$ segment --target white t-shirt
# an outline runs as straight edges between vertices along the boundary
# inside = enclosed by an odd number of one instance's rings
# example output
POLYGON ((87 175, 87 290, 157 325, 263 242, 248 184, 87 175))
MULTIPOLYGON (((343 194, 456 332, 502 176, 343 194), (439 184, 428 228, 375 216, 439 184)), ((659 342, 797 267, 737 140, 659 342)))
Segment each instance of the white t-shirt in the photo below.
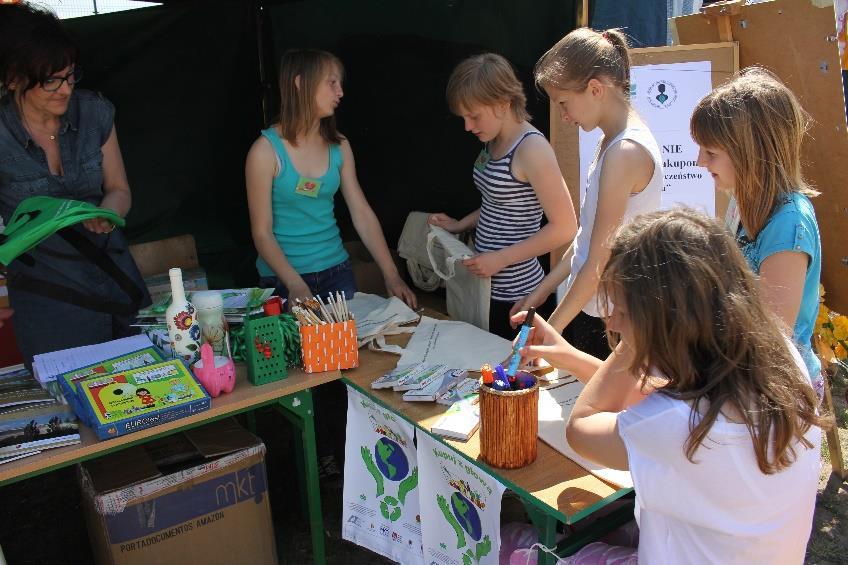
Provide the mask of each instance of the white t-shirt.
MULTIPOLYGON (((587 261, 596 214, 599 194, 599 183, 606 153, 614 144, 625 139, 641 145, 650 155, 654 163, 653 175, 643 190, 629 196, 622 223, 627 223, 637 215, 660 210, 663 182, 662 159, 659 147, 651 132, 646 128, 626 128, 611 141, 597 157, 590 166, 586 183, 581 189, 579 229, 575 239, 570 274, 566 282, 566 289, 570 290, 576 277, 587 261)), ((582 308, 583 312, 594 317, 601 317, 597 304, 597 292, 582 308)))
POLYGON ((805 437, 814 446, 809 449, 796 445, 796 462, 778 474, 766 475, 759 470, 750 436, 744 425, 730 422, 720 416, 713 425, 706 440, 695 453, 696 464, 687 460, 683 447, 689 432, 690 404, 655 393, 618 415, 619 432, 625 444, 636 494, 635 515, 640 528, 638 561, 647 564, 799 564, 803 563, 807 541, 810 535, 820 469, 821 429, 812 426, 805 437))

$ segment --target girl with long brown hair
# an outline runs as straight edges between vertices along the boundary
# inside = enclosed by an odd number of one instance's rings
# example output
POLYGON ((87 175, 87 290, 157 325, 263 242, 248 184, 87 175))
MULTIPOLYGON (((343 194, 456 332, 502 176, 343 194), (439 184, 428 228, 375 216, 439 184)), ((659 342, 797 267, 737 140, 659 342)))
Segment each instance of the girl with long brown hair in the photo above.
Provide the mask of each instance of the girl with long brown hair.
MULTIPOLYGON (((759 286, 733 239, 717 221, 692 211, 679 210, 641 215, 617 231, 600 284, 600 296, 613 307, 605 316, 613 352, 604 362, 577 350, 544 321, 536 320, 528 346, 521 351, 525 358, 543 357, 553 365, 568 370, 586 384, 575 405, 565 431, 570 445, 581 455, 601 465, 631 471, 636 493, 636 518, 640 526, 638 560, 645 563, 802 563, 810 531, 819 477, 821 428, 830 424, 816 413, 817 400, 803 361, 782 331, 775 316, 760 296, 759 286)), ((523 312, 512 319, 521 323, 523 312)))
POLYGON ((246 183, 252 235, 258 253, 257 266, 263 286, 274 286, 278 295, 294 300, 340 291, 349 299, 353 297, 355 285, 350 259, 343 246, 334 214, 334 196, 340 190, 350 211, 354 227, 382 271, 388 294, 398 296, 411 306, 416 307, 416 297, 401 278, 389 252, 379 221, 366 199, 357 177, 353 153, 349 141, 336 129, 335 112, 343 97, 341 61, 331 53, 309 49, 292 49, 283 54, 279 78, 281 105, 279 121, 262 132, 249 151, 246 162, 246 183))
POLYGON ((692 138, 701 146, 698 162, 712 174, 717 189, 729 193, 733 198, 726 222, 754 272, 758 275, 764 298, 785 326, 792 329, 793 338, 819 391, 824 390, 820 375, 821 365, 811 346, 812 334, 818 312, 819 286, 821 270, 821 242, 814 209, 810 199, 818 194, 802 179, 801 148, 808 126, 808 119, 793 93, 774 76, 763 69, 749 67, 728 83, 716 89, 699 102, 691 119, 692 138))

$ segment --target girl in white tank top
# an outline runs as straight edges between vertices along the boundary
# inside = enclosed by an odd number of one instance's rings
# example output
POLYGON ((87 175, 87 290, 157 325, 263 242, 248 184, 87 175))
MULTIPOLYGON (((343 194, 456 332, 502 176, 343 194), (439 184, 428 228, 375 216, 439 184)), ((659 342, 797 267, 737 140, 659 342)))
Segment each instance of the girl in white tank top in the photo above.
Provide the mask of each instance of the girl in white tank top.
MULTIPOLYGON (((660 203, 663 181, 661 152, 657 143, 650 131, 642 124, 626 129, 613 138, 611 142, 603 149, 599 149, 598 154, 589 169, 587 183, 581 188, 580 209, 580 227, 573 245, 573 252, 570 264, 570 273, 565 286, 570 289, 589 258, 589 252, 598 205, 601 175, 604 169, 604 159, 609 150, 623 140, 628 140, 638 145, 648 153, 653 163, 653 173, 649 181, 640 192, 629 194, 621 223, 627 223, 639 214, 657 211, 660 207, 660 203)), ((583 307, 581 311, 598 319, 604 315, 597 302, 597 291, 583 307)))
POLYGON ((580 226, 577 236, 560 262, 533 292, 517 303, 511 314, 541 303, 567 278, 567 292, 548 321, 578 349, 603 359, 610 353, 603 321, 605 306, 597 304, 597 289, 599 277, 609 257, 608 240, 620 225, 639 214, 659 210, 663 177, 660 151, 655 139, 630 106, 630 65, 627 41, 618 30, 596 31, 583 27, 568 34, 542 56, 535 68, 535 79, 559 110, 563 121, 577 125, 587 132, 600 127, 604 134, 580 197, 580 226))

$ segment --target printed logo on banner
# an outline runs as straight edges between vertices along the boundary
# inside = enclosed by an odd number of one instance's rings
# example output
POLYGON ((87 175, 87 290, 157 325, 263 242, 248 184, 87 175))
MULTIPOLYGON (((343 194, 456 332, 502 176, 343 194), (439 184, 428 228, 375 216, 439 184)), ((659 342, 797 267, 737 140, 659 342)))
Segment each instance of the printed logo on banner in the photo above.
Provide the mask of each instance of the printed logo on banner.
POLYGON ((353 389, 348 388, 348 415, 345 469, 345 482, 343 494, 343 537, 393 560, 411 565, 422 563, 420 506, 418 497, 419 467, 414 441, 414 428, 394 414, 353 389))
MULTIPOLYGON (((454 489, 449 500, 439 493, 436 497, 437 504, 445 519, 452 528, 456 536, 456 549, 463 550, 462 558, 465 565, 477 563, 492 551, 492 544, 488 535, 483 536, 482 525, 479 512, 484 510, 486 506, 484 497, 470 487, 467 481, 453 477, 448 469, 442 464, 441 469, 444 480, 454 489)), ((441 542, 442 549, 447 549, 446 544, 441 542)))
POLYGON ((654 107, 660 109, 666 109, 672 106, 676 101, 678 97, 678 92, 676 87, 672 82, 665 80, 661 80, 653 83, 649 88, 646 95, 649 103, 654 107))
POLYGON ((360 451, 361 456, 370 475, 375 479, 375 497, 380 499, 380 511, 384 518, 393 522, 397 521, 401 516, 406 497, 418 484, 418 468, 416 467, 410 472, 409 462, 401 446, 407 447, 407 441, 386 426, 381 424, 372 416, 370 419, 375 432, 381 436, 374 445, 373 450, 365 445, 361 446, 360 451), (397 497, 385 495, 385 480, 400 482, 397 497))

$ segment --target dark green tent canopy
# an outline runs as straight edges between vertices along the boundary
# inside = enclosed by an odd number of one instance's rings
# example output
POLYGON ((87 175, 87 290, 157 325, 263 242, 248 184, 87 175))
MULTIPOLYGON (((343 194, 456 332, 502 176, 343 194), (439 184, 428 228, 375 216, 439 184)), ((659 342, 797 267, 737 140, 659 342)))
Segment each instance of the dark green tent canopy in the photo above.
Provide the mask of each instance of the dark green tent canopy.
MULTIPOLYGON (((554 0, 519 2, 512 0, 323 0, 259 3, 242 0, 171 1, 157 7, 69 20, 82 48, 81 62, 87 76, 81 87, 101 90, 117 107, 116 124, 135 200, 128 221, 128 234, 133 241, 146 241, 189 232, 195 236, 202 261, 215 285, 251 285, 256 277, 244 187, 244 157, 262 127, 276 112, 276 70, 281 52, 290 47, 317 47, 335 52, 345 64, 345 96, 338 115, 340 130, 351 140, 363 189, 382 223, 390 246, 395 244, 407 213, 412 210, 443 210, 460 216, 479 205, 479 196, 471 182, 471 164, 480 147, 447 108, 443 90, 452 67, 465 56, 485 51, 500 52, 513 62, 523 80, 536 127, 548 132, 547 101, 533 89, 531 74, 534 62, 549 46, 574 27, 574 2, 554 0)), ((345 239, 357 239, 341 197, 336 212, 345 239)))

